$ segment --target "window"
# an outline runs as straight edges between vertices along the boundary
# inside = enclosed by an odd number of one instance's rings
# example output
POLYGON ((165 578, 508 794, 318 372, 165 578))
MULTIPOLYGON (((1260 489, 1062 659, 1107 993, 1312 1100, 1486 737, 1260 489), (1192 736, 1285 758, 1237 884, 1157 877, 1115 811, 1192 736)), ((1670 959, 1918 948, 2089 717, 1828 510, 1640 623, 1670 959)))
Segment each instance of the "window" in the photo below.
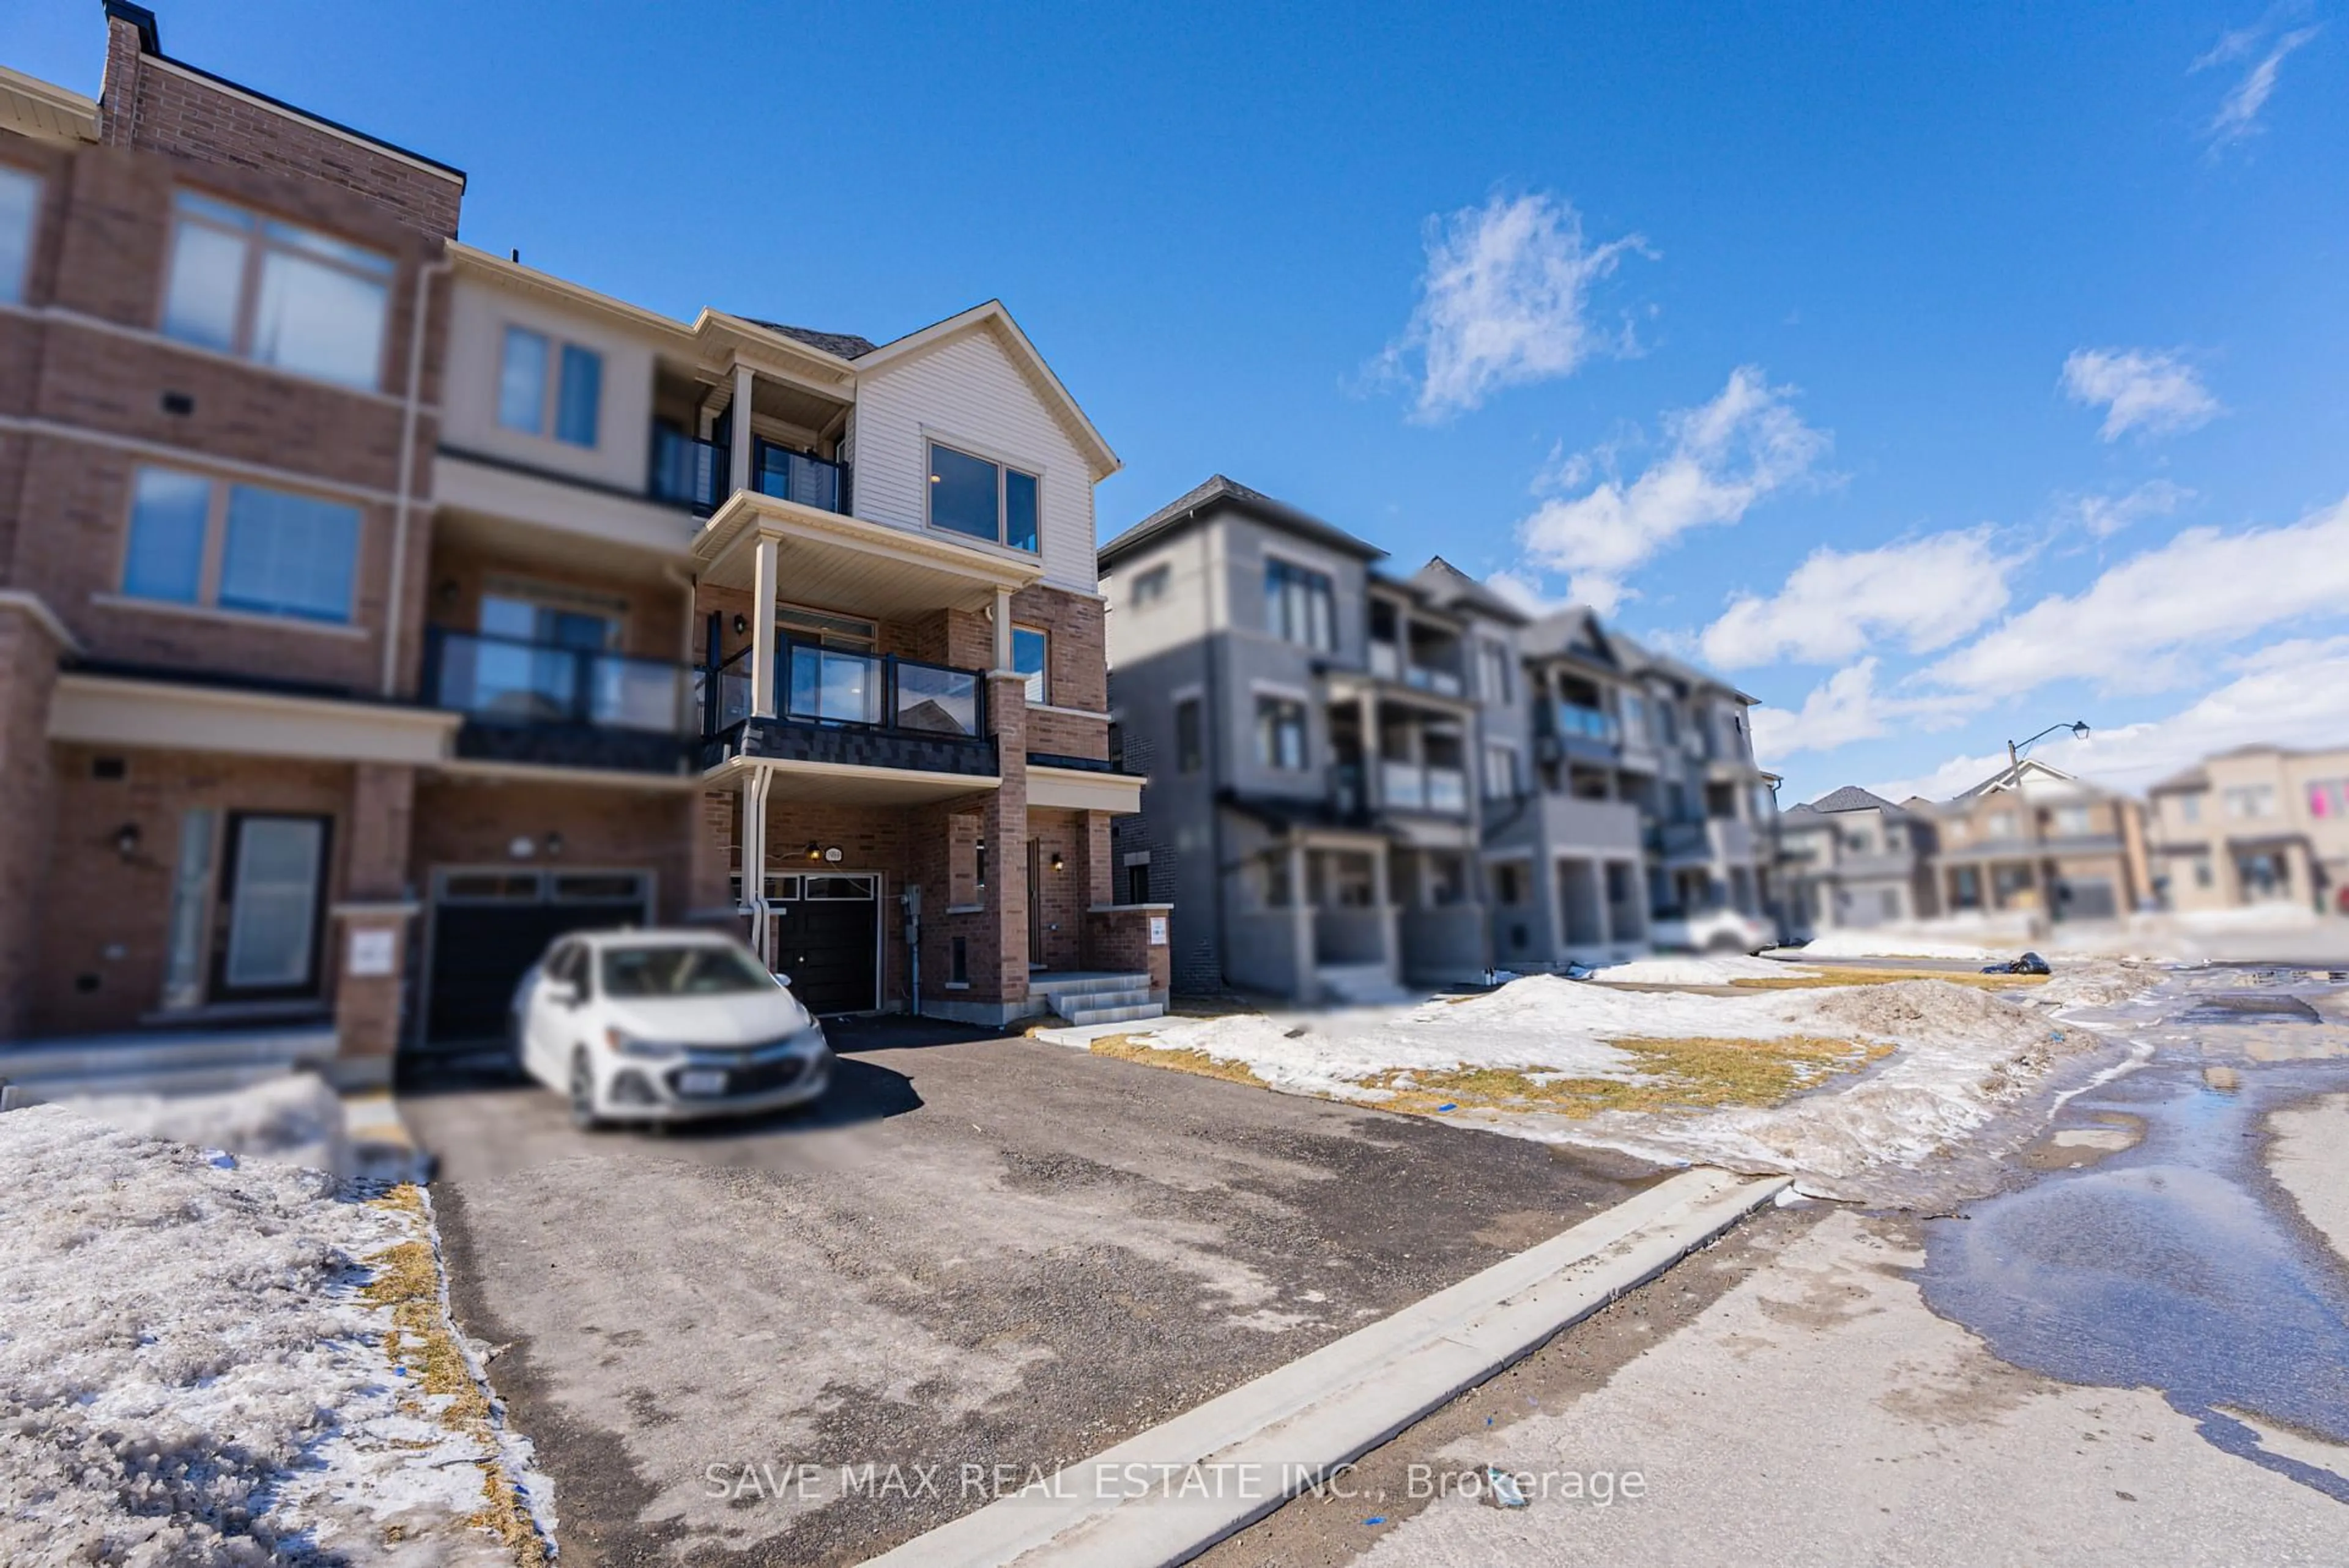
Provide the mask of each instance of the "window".
POLYGON ((2307 786, 2308 810, 2311 816, 2318 819, 2337 820, 2349 815, 2349 779, 2336 779, 2323 780, 2311 780, 2307 786))
POLYGON ((349 622, 360 517, 357 507, 254 486, 225 483, 172 469, 141 468, 135 481, 121 592, 130 597, 334 623, 349 622))
POLYGON ((1257 756, 1260 766, 1282 771, 1303 771, 1306 768, 1306 713, 1303 702, 1285 697, 1259 696, 1257 702, 1257 756))
POLYGON ((1488 743, 1485 749, 1484 793, 1487 799, 1499 799, 1513 798, 1519 792, 1516 749, 1510 746, 1488 743))
POLYGON ((1134 608, 1142 608, 1164 601, 1171 584, 1171 566, 1163 562, 1133 577, 1129 601, 1134 608))
POLYGON ((321 379, 369 389, 379 385, 393 262, 386 256, 184 191, 178 192, 172 255, 160 328, 166 336, 321 379))
POLYGON ((1626 742, 1634 745, 1644 745, 1653 741, 1648 727, 1648 713, 1644 699, 1630 691, 1623 691, 1619 694, 1621 731, 1626 742))
POLYGON ((1480 672, 1479 676, 1479 695, 1486 704, 1506 704, 1513 700, 1509 650, 1504 644, 1487 641, 1479 644, 1480 672))
POLYGON ((1506 906, 1514 906, 1523 903, 1523 869, 1515 862, 1503 862, 1493 867, 1493 882, 1496 902, 1506 906))
POLYGON ((2222 801, 2225 813, 2230 819, 2246 820, 2268 817, 2275 814, 2275 789, 2270 783, 2230 788, 2223 791, 2222 801))
POLYGON ((566 443, 590 449, 597 445, 602 357, 596 352, 567 343, 556 347, 543 334, 516 326, 506 327, 500 379, 498 418, 502 427, 532 435, 551 435, 566 443))
POLYGON ((2193 882, 2197 888, 2207 889, 2213 885, 2214 880, 2212 862, 2207 855, 2194 857, 2191 861, 2193 882))
POLYGON ((2011 810, 1999 810, 1989 815, 1986 823, 1986 830, 1992 838, 2010 838, 2015 835, 2017 829, 2015 814, 2011 810))
POLYGON ((1036 476, 933 442, 929 449, 929 526, 1030 552, 1038 552, 1041 483, 1036 476))
POLYGON ((1174 706, 1174 714, 1177 771, 1185 774, 1200 771, 1203 762, 1203 744, 1200 698, 1193 696, 1180 699, 1174 706))
POLYGON ((2054 809, 2052 814, 2053 827, 2057 833, 2067 836, 2083 836, 2093 831, 2092 810, 2086 805, 2067 805, 2054 809))
POLYGON ((1014 627, 1011 636, 1013 669, 1025 678, 1026 702, 1031 706, 1042 706, 1049 702, 1048 661, 1049 638, 1045 631, 1026 627, 1014 627))
POLYGON ((2202 795, 2199 791, 2181 795, 2178 799, 2180 820, 2188 824, 2198 823, 2201 820, 2202 795))
POLYGON ((1328 574, 1299 567, 1276 558, 1268 561, 1266 574, 1266 629, 1287 642, 1324 652, 1335 650, 1333 584, 1328 574))
POLYGON ((22 301, 29 268, 33 228, 39 211, 41 182, 28 172, 0 165, 0 304, 15 304, 22 301))

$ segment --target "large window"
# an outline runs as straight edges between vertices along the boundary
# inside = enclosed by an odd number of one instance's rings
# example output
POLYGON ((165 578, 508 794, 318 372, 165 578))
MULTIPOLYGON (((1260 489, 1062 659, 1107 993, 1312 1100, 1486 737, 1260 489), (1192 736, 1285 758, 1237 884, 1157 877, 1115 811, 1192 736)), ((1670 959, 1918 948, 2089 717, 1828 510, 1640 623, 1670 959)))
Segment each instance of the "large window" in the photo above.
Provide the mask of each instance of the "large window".
POLYGON ((1266 572, 1266 628, 1282 640, 1324 652, 1335 650, 1333 587, 1330 576, 1276 558, 1268 561, 1266 572))
POLYGON ((1510 652, 1506 645, 1489 640, 1479 642, 1480 676, 1479 697, 1487 704, 1506 704, 1513 701, 1513 685, 1510 673, 1510 652))
POLYGON ((499 389, 499 422, 508 428, 535 435, 550 435, 566 443, 591 449, 597 444, 602 360, 600 354, 573 344, 555 345, 543 333, 511 325, 505 331, 499 389))
POLYGON ((27 172, 0 165, 0 304, 15 304, 23 300, 32 246, 32 235, 40 205, 41 181, 27 172))
POLYGON ((2222 802, 2226 817, 2238 820, 2253 820, 2274 816, 2276 809, 2275 789, 2271 783, 2228 788, 2222 791, 2222 802))
POLYGON ((1203 764, 1202 702, 1197 696, 1178 699, 1174 707, 1174 721, 1177 772, 1185 774, 1197 773, 1203 764))
POLYGON ((1025 678, 1026 702, 1030 706, 1040 706, 1049 703, 1049 640, 1046 632, 1038 629, 1015 626, 1012 633, 1011 647, 1014 670, 1025 678))
POLYGON ((129 597, 332 623, 348 623, 361 520, 357 507, 250 485, 227 483, 173 469, 143 467, 135 480, 121 592, 129 597))
POLYGON ((1303 771, 1307 767, 1307 722, 1304 704, 1291 697, 1258 696, 1257 704, 1257 749, 1259 765, 1282 771, 1303 771))
POLYGON ((1029 552, 1038 552, 1040 507, 1040 482, 1037 476, 934 442, 929 449, 929 525, 1029 552))
POLYGON ((396 267, 388 257, 187 191, 177 193, 174 242, 161 328, 167 336, 325 380, 369 389, 380 385, 389 287, 396 267))
POLYGON ((1518 754, 1516 747, 1488 742, 1485 748, 1484 794, 1489 799, 1504 799, 1515 797, 1519 791, 1517 773, 1518 754))

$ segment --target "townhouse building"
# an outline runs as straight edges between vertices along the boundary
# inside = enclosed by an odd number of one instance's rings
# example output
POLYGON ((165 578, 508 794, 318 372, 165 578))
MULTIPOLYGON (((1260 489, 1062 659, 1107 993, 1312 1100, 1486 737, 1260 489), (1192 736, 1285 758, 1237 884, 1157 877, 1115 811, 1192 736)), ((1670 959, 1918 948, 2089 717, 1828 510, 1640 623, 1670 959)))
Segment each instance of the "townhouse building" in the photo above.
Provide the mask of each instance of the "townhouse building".
POLYGON ((1782 812, 1778 819, 1782 918, 1787 941, 1804 940, 1828 929, 1869 927, 1934 917, 1940 911, 1935 854, 1937 840, 1930 803, 1916 797, 1900 806, 1856 786, 1847 786, 1782 812))
POLYGON ((2146 821, 2154 891, 2166 907, 2186 913, 2277 904, 2349 913, 2349 749, 2302 750, 2262 744, 2225 751, 2150 787, 2146 821))
POLYGON ((1480 978, 1491 967, 1542 968, 1713 936, 1707 917, 1742 909, 1759 946, 1769 874, 1766 777, 1753 763, 1741 693, 1609 633, 1580 610, 1535 622, 1438 558, 1406 578, 1380 573, 1381 550, 1336 525, 1218 475, 1142 520, 1101 549, 1114 711, 1126 765, 1150 775, 1141 813, 1113 828, 1115 851, 1133 891, 1173 903, 1174 984, 1188 990, 1235 987, 1316 1002, 1480 978))
POLYGON ((2027 758, 1934 809, 1936 895, 1947 914, 2021 913, 2040 914, 2050 920, 2112 920, 2134 912, 2149 892, 2142 810, 2129 798, 2027 758))
POLYGON ((0 755, 10 805, 0 832, 0 1032, 21 1040, 276 1028, 352 1079, 382 1075, 396 1051, 496 1037, 516 977, 562 930, 627 922, 704 922, 740 928, 821 1012, 899 1007, 1000 1023, 1072 988, 1136 1006, 1165 989, 1164 909, 1124 905, 1110 859, 1110 818, 1135 809, 1142 781, 1112 763, 1092 492, 1118 459, 1009 314, 993 301, 885 343, 707 310, 681 323, 455 242, 462 173, 165 57, 150 13, 116 2, 97 102, 15 75, 0 81, 0 755))

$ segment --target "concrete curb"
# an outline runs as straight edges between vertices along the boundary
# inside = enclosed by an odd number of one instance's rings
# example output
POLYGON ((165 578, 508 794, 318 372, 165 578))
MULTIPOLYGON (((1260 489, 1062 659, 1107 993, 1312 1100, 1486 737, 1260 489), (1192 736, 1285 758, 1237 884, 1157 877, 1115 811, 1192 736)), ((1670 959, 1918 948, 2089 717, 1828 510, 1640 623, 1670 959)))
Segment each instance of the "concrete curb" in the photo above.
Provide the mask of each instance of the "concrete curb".
POLYGON ((1113 1448, 870 1560, 875 1568, 1162 1568, 1191 1558, 1538 1347, 1554 1335, 1666 1269, 1788 1185, 1787 1177, 1749 1179, 1701 1168, 1678 1174, 1542 1243, 1113 1448))

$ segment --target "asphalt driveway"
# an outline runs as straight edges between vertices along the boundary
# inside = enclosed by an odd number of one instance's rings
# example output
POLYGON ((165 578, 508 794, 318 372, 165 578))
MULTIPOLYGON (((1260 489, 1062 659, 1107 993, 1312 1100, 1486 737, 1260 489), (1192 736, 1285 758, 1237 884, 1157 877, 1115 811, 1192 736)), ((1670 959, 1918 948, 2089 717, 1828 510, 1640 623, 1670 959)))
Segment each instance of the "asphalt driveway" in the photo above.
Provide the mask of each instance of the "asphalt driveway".
POLYGON ((814 1114, 667 1135, 574 1133, 552 1092, 483 1085, 404 1096, 403 1112, 442 1164, 435 1187, 460 1325, 500 1349, 492 1376, 554 1478, 565 1563, 854 1563, 987 1501, 996 1480, 1083 1458, 1568 1227, 1649 1178, 1639 1165, 1101 1057, 1020 1038, 983 1038, 885 1021, 837 1032, 843 1054, 834 1091, 814 1114), (869 1466, 870 1490, 843 1490, 841 1469, 869 1466), (966 1486, 964 1466, 983 1467, 988 1484, 966 1486))

